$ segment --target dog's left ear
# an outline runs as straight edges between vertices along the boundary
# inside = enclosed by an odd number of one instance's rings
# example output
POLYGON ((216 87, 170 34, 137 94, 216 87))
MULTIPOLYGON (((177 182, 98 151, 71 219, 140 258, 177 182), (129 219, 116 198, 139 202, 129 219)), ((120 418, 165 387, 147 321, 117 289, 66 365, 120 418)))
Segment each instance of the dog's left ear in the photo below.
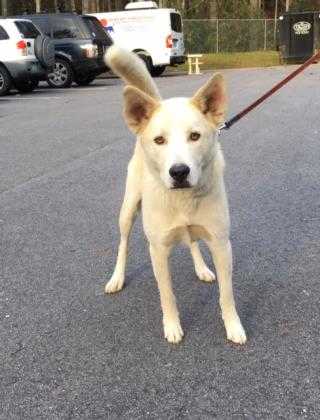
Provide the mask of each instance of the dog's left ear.
POLYGON ((191 101, 206 117, 211 122, 215 125, 221 124, 224 120, 225 113, 227 106, 227 98, 225 82, 223 76, 220 74, 214 74, 211 78, 207 83, 198 90, 191 100, 191 101))

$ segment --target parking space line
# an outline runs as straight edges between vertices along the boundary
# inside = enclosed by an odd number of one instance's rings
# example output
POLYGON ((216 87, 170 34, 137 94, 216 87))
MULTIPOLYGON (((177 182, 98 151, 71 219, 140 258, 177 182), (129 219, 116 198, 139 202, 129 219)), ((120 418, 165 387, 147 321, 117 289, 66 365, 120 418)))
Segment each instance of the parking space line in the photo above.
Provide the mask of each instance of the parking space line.
POLYGON ((19 95, 12 97, 7 96, 0 98, 0 101, 4 101, 4 102, 8 100, 27 100, 44 99, 48 100, 51 99, 62 99, 59 97, 48 97, 38 96, 26 97, 18 96, 19 95))
POLYGON ((84 88, 76 89, 78 88, 72 89, 60 89, 61 92, 67 92, 71 94, 75 93, 76 94, 82 94, 84 93, 102 91, 109 90, 110 87, 108 86, 100 88, 98 87, 88 88, 82 89, 84 88))
POLYGON ((65 95, 61 95, 67 92, 69 96, 82 94, 86 94, 95 93, 99 91, 104 91, 109 89, 109 85, 105 87, 96 87, 76 90, 64 89, 59 90, 59 94, 57 91, 56 94, 58 96, 37 96, 37 92, 43 92, 43 90, 37 91, 36 90, 32 96, 21 96, 17 95, 13 96, 9 96, 1 97, 0 100, 4 101, 9 100, 24 100, 45 99, 61 99, 61 97, 65 97, 65 95))
POLYGON ((23 100, 29 100, 42 99, 44 100, 65 98, 67 96, 73 96, 79 95, 94 94, 100 91, 103 92, 116 85, 107 85, 103 86, 95 86, 83 88, 78 88, 70 89, 70 88, 55 90, 54 96, 39 96, 36 94, 41 92, 48 94, 54 91, 51 89, 43 89, 35 90, 32 96, 23 96, 18 94, 13 96, 7 95, 9 96, 0 97, 0 102, 8 100, 12 101, 23 100), (65 95, 66 92, 69 95, 65 95))

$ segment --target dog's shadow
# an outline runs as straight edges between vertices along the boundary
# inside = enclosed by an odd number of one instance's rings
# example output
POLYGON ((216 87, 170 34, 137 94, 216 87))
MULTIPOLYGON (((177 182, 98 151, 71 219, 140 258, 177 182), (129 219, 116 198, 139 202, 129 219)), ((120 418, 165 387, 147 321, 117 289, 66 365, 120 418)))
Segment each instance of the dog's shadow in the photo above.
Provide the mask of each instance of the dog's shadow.
MULTIPOLYGON (((183 246, 179 246, 174 249, 170 259, 170 263, 173 285, 183 328, 187 330, 205 330, 207 334, 218 330, 217 334, 224 334, 224 329, 219 302, 219 289, 217 279, 210 283, 206 283, 198 279, 188 249, 183 246)), ((262 308, 265 301, 270 299, 276 286, 274 282, 267 281, 272 273, 268 273, 267 278, 259 276, 259 282, 257 278, 257 270, 247 274, 248 268, 244 256, 235 249, 234 282, 234 291, 239 315, 249 337, 260 335, 259 328, 262 308)), ((124 291, 134 286, 135 282, 142 280, 153 282, 153 287, 157 290, 157 284, 154 277, 150 258, 146 248, 142 250, 143 263, 136 265, 127 271, 124 291)), ((201 244, 201 251, 209 268, 214 270, 210 254, 207 248, 201 244)), ((158 304, 161 311, 159 298, 158 304)))
MULTIPOLYGON (((222 331, 224 330, 219 301, 219 290, 217 279, 210 283, 206 283, 198 279, 194 271, 192 261, 187 250, 180 249, 174 257, 172 263, 173 283, 178 285, 176 295, 179 306, 181 319, 183 326, 187 329, 203 329, 204 323, 209 322, 210 331, 217 329, 222 331), (189 292, 187 295, 183 292, 184 287, 188 288, 189 292)), ((266 275, 257 274, 257 270, 247 273, 247 264, 243 255, 238 257, 236 249, 233 281, 235 298, 239 315, 249 337, 256 335, 260 335, 259 327, 262 316, 261 312, 265 306, 265 302, 270 300, 278 285, 270 279, 277 274, 269 271, 266 275)), ((202 254, 209 268, 215 270, 209 253, 205 246, 201 246, 202 254)), ((270 313, 269 316, 274 317, 270 313)))

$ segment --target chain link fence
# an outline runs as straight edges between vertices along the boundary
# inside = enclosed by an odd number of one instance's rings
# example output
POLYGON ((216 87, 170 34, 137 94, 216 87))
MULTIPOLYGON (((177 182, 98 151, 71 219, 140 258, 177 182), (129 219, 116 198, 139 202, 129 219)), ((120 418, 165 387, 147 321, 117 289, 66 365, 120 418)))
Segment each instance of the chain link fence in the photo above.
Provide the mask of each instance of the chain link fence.
POLYGON ((194 53, 245 52, 263 50, 276 50, 275 31, 275 21, 270 19, 186 19, 183 21, 184 27, 184 34, 186 53, 194 53))

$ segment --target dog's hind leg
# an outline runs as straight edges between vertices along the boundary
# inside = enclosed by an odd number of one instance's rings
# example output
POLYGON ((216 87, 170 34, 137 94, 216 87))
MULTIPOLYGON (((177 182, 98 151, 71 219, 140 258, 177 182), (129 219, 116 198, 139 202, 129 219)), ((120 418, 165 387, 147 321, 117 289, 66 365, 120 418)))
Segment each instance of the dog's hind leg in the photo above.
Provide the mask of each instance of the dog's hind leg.
POLYGON ((119 291, 123 288, 125 279, 125 270, 127 255, 128 243, 129 235, 137 213, 141 199, 141 195, 139 179, 140 175, 138 169, 139 169, 134 157, 129 164, 128 169, 128 174, 126 184, 126 189, 123 203, 121 208, 119 220, 120 236, 120 243, 118 249, 118 253, 116 265, 112 277, 106 285, 105 290, 106 293, 114 293, 119 291))
POLYGON ((156 245, 150 244, 150 252, 154 274, 156 278, 158 285, 160 296, 161 305, 163 313, 163 317, 164 335, 168 342, 172 343, 176 343, 180 342, 183 336, 183 331, 181 327, 178 311, 175 298, 172 287, 171 278, 168 260, 170 249, 169 247, 158 244, 156 245))
POLYGON ((215 275, 207 266, 205 262, 202 257, 198 242, 192 240, 189 244, 191 254, 193 259, 195 271, 199 279, 205 282, 211 282, 215 280, 215 275))

